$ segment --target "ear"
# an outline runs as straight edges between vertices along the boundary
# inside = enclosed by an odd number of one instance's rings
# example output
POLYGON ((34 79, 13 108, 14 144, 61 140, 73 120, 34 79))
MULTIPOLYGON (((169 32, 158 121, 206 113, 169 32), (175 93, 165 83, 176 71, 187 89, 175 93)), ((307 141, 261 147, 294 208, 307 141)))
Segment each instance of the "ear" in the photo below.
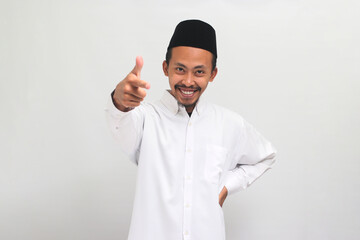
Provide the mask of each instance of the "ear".
POLYGON ((163 69, 164 75, 168 77, 168 66, 165 60, 164 60, 162 65, 163 69))
POLYGON ((218 69, 216 66, 215 68, 211 73, 210 79, 209 82, 212 82, 216 76, 218 71, 218 69))

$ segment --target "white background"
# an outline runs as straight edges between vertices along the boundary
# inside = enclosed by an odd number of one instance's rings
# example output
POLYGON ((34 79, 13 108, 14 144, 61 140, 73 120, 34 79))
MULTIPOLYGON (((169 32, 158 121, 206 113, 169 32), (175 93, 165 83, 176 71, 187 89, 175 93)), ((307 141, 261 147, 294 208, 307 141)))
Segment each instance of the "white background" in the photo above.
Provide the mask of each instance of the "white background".
POLYGON ((253 0, 193 1, 132 1, 124 2, 112 0, 54 1, 39 0, 21 1, 1 0, 0 5, 0 134, 0 240, 105 240, 126 239, 131 215, 137 167, 126 159, 111 136, 105 122, 104 109, 110 93, 119 81, 133 68, 137 54, 144 57, 142 77, 153 85, 148 92, 148 102, 160 98, 168 83, 161 69, 167 45, 177 23, 183 19, 196 18, 209 22, 217 30, 219 75, 207 89, 206 96, 208 100, 238 112, 274 144, 278 151, 278 159, 274 167, 248 189, 228 198, 224 205, 227 236, 229 240, 245 239, 249 240, 360 239, 360 30, 359 1, 314 0, 310 1, 253 0))

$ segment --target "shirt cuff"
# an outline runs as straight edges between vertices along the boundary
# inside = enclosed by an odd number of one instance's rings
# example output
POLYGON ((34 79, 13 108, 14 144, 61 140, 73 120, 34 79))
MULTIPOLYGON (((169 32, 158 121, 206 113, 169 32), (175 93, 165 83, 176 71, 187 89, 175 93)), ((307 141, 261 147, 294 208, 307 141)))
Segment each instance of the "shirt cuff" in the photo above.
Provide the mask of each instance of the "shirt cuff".
POLYGON ((240 168, 236 168, 236 169, 228 171, 225 178, 224 182, 224 186, 226 187, 228 192, 228 196, 245 189, 247 186, 247 184, 244 170, 243 170, 240 168))

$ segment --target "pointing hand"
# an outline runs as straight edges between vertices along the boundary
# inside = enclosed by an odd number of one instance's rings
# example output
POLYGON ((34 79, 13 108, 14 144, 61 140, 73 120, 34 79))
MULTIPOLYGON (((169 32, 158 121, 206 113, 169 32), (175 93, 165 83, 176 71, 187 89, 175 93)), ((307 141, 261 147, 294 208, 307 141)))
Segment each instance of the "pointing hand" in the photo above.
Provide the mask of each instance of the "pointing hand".
POLYGON ((117 85, 114 93, 113 98, 115 105, 119 110, 125 112, 130 110, 140 105, 140 102, 145 98, 146 94, 145 89, 150 89, 150 84, 140 79, 141 70, 143 66, 143 60, 141 56, 137 56, 136 59, 136 64, 132 71, 117 85))

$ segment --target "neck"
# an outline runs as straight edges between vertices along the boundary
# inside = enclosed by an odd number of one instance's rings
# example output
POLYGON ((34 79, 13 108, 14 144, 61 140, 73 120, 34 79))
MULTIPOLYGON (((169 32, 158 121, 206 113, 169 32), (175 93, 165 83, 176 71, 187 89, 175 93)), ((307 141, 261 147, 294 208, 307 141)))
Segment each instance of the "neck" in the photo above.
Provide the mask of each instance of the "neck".
POLYGON ((190 116, 194 109, 195 105, 191 105, 193 106, 185 106, 185 108, 187 112, 189 115, 190 116))

